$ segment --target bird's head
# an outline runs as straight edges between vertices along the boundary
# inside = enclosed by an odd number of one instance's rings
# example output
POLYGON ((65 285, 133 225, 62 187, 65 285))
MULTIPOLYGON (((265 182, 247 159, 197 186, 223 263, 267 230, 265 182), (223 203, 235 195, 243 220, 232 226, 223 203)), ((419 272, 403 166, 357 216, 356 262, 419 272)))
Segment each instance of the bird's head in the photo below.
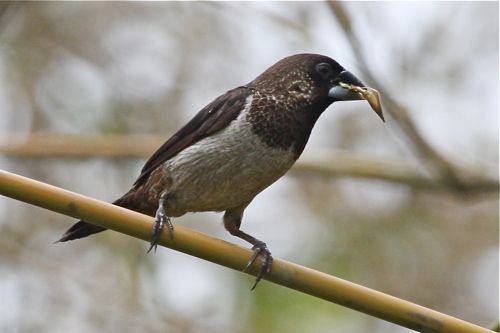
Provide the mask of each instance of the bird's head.
POLYGON ((383 121, 384 119, 378 93, 375 89, 367 87, 355 76, 334 60, 326 56, 314 54, 297 54, 283 59, 273 65, 248 85, 249 86, 277 101, 299 107, 318 109, 322 112, 331 104, 336 101, 367 100, 374 111, 383 121))

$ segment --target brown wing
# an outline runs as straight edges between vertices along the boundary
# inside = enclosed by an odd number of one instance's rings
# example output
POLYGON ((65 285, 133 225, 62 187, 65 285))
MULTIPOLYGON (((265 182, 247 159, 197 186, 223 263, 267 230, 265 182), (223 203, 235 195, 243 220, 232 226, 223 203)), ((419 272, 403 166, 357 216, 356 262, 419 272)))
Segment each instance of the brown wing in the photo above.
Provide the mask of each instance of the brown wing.
POLYGON ((247 97, 251 94, 251 89, 246 87, 240 87, 235 89, 231 90, 220 96, 200 111, 185 125, 161 146, 150 158, 146 163, 143 168, 140 175, 133 185, 137 185, 141 184, 147 180, 152 171, 187 147, 208 136, 224 128, 239 115, 242 110, 244 109, 247 97))

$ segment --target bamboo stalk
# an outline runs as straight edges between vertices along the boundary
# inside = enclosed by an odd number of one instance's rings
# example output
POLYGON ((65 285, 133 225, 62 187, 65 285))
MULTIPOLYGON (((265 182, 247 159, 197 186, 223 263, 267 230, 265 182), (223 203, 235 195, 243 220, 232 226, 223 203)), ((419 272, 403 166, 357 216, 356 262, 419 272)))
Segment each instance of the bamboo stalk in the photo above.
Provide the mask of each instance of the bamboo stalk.
MULTIPOLYGON (((351 308, 405 327, 423 332, 450 332, 459 333, 464 332, 476 333, 492 331, 473 324, 356 284, 298 265, 275 257, 271 273, 266 279, 280 285, 351 308)), ((153 221, 151 217, 106 203, 5 171, 0 170, 0 194, 63 214, 88 221, 100 226, 114 230, 144 240, 149 240, 153 221)), ((162 234, 159 241, 160 245, 240 271, 244 268, 251 254, 250 250, 177 225, 175 225, 175 239, 171 239, 167 233, 162 234)), ((259 268, 260 263, 256 262, 248 271, 249 274, 255 275, 259 268)))

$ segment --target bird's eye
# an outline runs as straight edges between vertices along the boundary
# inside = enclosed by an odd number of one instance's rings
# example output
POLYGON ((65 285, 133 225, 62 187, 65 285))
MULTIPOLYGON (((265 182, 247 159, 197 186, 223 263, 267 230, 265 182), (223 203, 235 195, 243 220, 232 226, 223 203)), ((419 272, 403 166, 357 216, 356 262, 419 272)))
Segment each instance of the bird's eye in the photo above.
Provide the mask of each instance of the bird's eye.
POLYGON ((320 75, 323 79, 330 79, 333 74, 333 69, 330 64, 326 63, 320 63, 315 66, 316 71, 317 71, 320 75))

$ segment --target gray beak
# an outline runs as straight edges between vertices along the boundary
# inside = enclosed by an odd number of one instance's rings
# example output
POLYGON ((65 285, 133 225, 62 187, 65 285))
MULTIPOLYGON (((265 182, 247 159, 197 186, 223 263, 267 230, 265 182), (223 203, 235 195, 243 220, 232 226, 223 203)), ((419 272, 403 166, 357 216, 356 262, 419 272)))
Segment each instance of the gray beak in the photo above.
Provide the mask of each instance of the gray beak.
POLYGON ((339 84, 331 88, 328 93, 329 96, 337 101, 364 100, 368 101, 368 102, 375 113, 384 121, 384 119, 378 91, 372 88, 366 86, 349 71, 344 71, 340 73, 340 80, 339 84))

